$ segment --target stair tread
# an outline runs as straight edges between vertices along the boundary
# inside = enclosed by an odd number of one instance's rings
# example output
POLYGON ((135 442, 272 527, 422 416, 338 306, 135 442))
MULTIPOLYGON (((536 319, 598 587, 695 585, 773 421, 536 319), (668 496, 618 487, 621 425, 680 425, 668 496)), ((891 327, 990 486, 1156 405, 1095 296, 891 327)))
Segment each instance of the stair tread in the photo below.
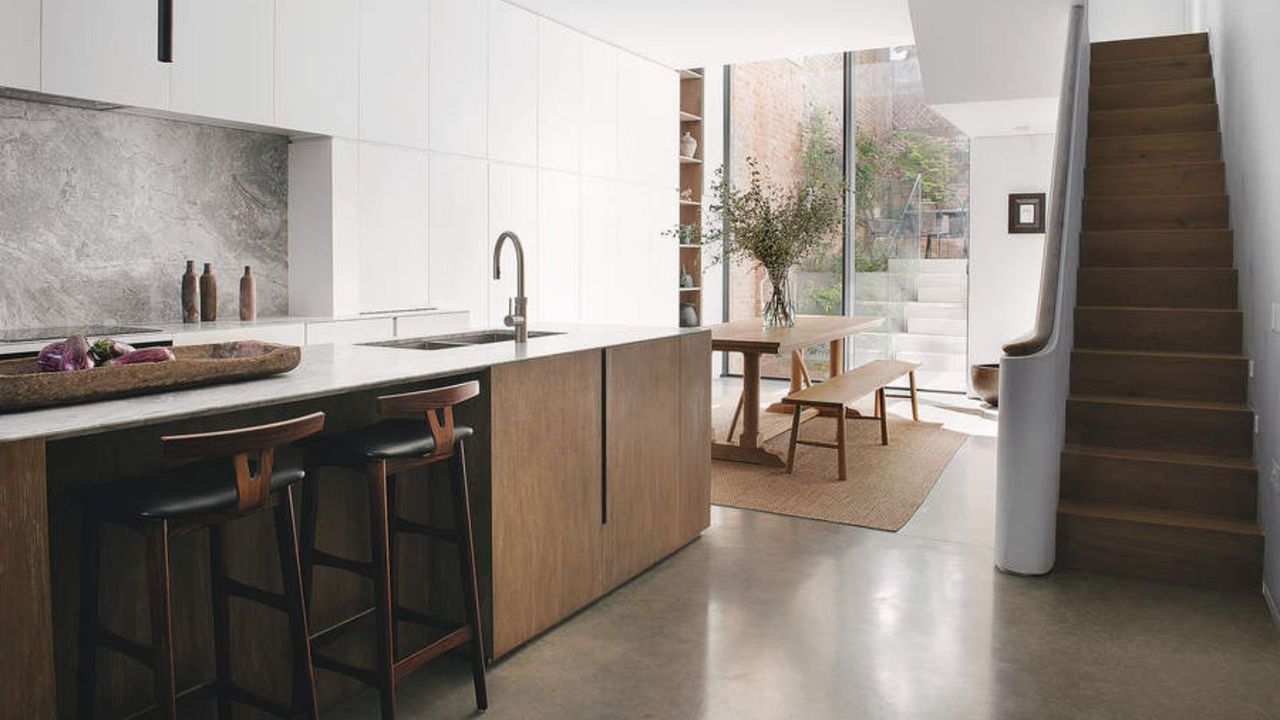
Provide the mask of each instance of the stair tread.
POLYGON ((1232 456, 1223 456, 1130 448, 1121 448, 1071 443, 1065 443, 1063 449, 1064 453, 1119 459, 1147 461, 1186 465, 1198 465, 1249 471, 1256 471, 1251 459, 1232 456))
POLYGON ((1228 313, 1241 314, 1242 310, 1235 308, 1209 308, 1187 307, 1160 307, 1138 306, 1111 306, 1077 305, 1077 310, 1129 311, 1142 312, 1167 312, 1190 313, 1228 313))
MULTIPOLYGON (((1106 116, 1130 115, 1172 109, 1193 108, 1198 109, 1217 108, 1217 102, 1198 102, 1194 103, 1183 103, 1174 105, 1131 108, 1101 108, 1090 111, 1091 117, 1106 116)), ((1218 132, 1220 131, 1198 131, 1171 133, 1153 133, 1147 135, 1170 134, 1192 134, 1200 132, 1218 132)))
POLYGON ((1246 355, 1238 353, 1154 350, 1119 349, 1105 348, 1073 348, 1073 352, 1109 356, 1128 356, 1162 358, 1244 361, 1248 359, 1246 355))
MULTIPOLYGON (((1140 81, 1115 83, 1096 86, 1098 88, 1105 88, 1109 90, 1116 88, 1127 87, 1135 87, 1139 88, 1156 86, 1160 85, 1189 84, 1202 84, 1208 82, 1213 82, 1214 78, 1210 75, 1202 78, 1179 78, 1155 80, 1144 80, 1140 81)), ((1195 103, 1178 103, 1174 105, 1199 105, 1205 103, 1197 102, 1195 103)), ((1089 112, 1095 112, 1103 110, 1105 108, 1091 108, 1089 112)))
MULTIPOLYGON (((1086 169, 1086 178, 1090 170, 1097 170, 1105 167, 1105 171, 1120 170, 1131 168, 1139 169, 1143 171, 1158 171, 1164 169, 1175 169, 1199 166, 1207 166, 1220 167, 1226 164, 1221 160, 1187 160, 1181 161, 1158 163, 1124 164, 1110 164, 1086 169)), ((1152 137, 1152 135, 1144 135, 1144 137, 1152 137)))
POLYGON ((1164 56, 1119 60, 1103 60, 1091 62, 1091 68, 1112 68, 1120 66, 1139 66, 1166 63, 1172 61, 1176 61, 1212 57, 1206 52, 1186 53, 1164 56))
POLYGON ((1230 411, 1240 411, 1249 412, 1250 408, 1247 403, 1236 402, 1151 398, 1138 396, 1078 394, 1073 393, 1068 395, 1068 400, 1087 402, 1152 407, 1230 411))
POLYGON ((1094 518, 1210 531, 1261 538, 1264 534, 1253 520, 1214 515, 1074 500, 1060 499, 1058 509, 1059 513, 1094 518))
MULTIPOLYGON (((1227 193, 1184 193, 1180 194, 1139 195, 1101 196, 1086 196, 1084 201, 1119 202, 1142 201, 1151 201, 1174 202, 1191 198, 1228 198, 1227 193)), ((1126 166, 1114 165, 1105 165, 1109 168, 1126 166)))

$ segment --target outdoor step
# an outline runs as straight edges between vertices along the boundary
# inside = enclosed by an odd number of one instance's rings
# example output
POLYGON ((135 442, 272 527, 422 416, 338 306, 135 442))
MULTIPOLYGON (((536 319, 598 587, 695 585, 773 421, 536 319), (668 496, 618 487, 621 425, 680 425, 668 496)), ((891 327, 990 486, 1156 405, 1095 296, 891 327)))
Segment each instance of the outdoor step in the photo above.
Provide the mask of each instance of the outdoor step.
POLYGON ((1091 137, 1088 142, 1087 167, 1096 168, 1106 165, 1172 164, 1177 163, 1216 162, 1221 160, 1221 136, 1217 131, 1110 137, 1091 137))
POLYGON ((1158 58, 1177 57, 1189 55, 1204 55, 1209 53, 1208 37, 1207 33, 1193 33, 1118 40, 1091 43, 1090 56, 1092 64, 1158 58))
POLYGON ((1190 353, 1075 349, 1072 354, 1070 377, 1070 386, 1072 394, 1122 396, 1162 399, 1245 403, 1247 399, 1248 381, 1248 359, 1242 355, 1219 353, 1190 353))
POLYGON ((892 258, 888 260, 888 272, 915 273, 935 273, 967 275, 968 260, 962 259, 928 258, 915 260, 911 259, 892 258))
POLYGON ((1237 303, 1237 274, 1233 268, 1084 268, 1078 270, 1077 301, 1080 305, 1095 306, 1223 308, 1235 308, 1237 303))
POLYGON ((1251 460, 1239 458, 1219 458, 1181 453, 1141 451, 1068 444, 1064 447, 1061 457, 1061 497, 1065 499, 1220 515, 1250 520, 1255 519, 1257 503, 1257 472, 1251 460))
POLYGON ((963 287, 967 286, 968 276, 964 274, 946 273, 921 273, 916 278, 917 287, 963 287))
POLYGON ((967 298, 967 288, 963 286, 938 286, 934 287, 920 287, 917 291, 916 299, 921 302, 940 303, 965 302, 967 298))
POLYGON ((917 335, 904 333, 893 336, 892 341, 892 346, 895 356, 901 353, 922 353, 963 354, 967 353, 967 338, 962 336, 917 335))
POLYGON ((965 303, 956 302, 948 303, 908 302, 905 306, 905 317, 909 319, 914 318, 932 318, 962 320, 967 317, 967 307, 965 303))
POLYGON ((920 317, 907 317, 907 334, 941 335, 946 336, 959 336, 967 333, 967 319, 955 319, 920 317))
POLYGON ((1109 110, 1091 112, 1089 119, 1089 138, 1098 138, 1106 136, 1129 137, 1139 135, 1202 132, 1215 132, 1219 130, 1218 109, 1215 104, 1109 110))
POLYGON ((920 363, 922 370, 956 372, 966 372, 968 368, 967 355, 962 353, 910 352, 899 351, 895 355, 895 359, 902 361, 920 363))
POLYGON ((1229 225, 1228 197, 1224 195, 1157 195, 1151 196, 1093 197, 1084 199, 1084 230, 1146 230, 1203 228, 1224 229, 1229 225))
POLYGON ((1080 265, 1085 267, 1231 267, 1233 263, 1233 243, 1231 230, 1222 229, 1192 229, 1182 230, 1089 231, 1082 233, 1080 265))
POLYGON ((1112 574, 1211 586, 1229 585, 1255 590, 1262 579, 1263 536, 1253 521, 1208 515, 1136 508, 1106 504, 1062 500, 1058 509, 1056 567, 1079 569, 1112 574))
POLYGON ((965 392, 967 388, 967 373, 963 371, 946 371, 922 370, 916 372, 917 382, 917 387, 921 389, 948 392, 965 392))
POLYGON ((1075 348, 1155 350, 1177 352, 1203 352, 1237 354, 1241 352, 1243 320, 1241 310, 1205 309, 1185 309, 1077 306, 1075 313, 1075 348))
POLYGON ((1212 76, 1212 57, 1206 53, 1191 54, 1104 62, 1098 62, 1095 57, 1090 69, 1090 86, 1192 78, 1204 78, 1212 76))
POLYGON ((1130 108, 1164 107, 1182 105, 1200 105, 1214 103, 1216 99, 1213 79, 1209 78, 1186 79, 1107 85, 1090 88, 1090 112, 1130 108))
POLYGON ((1217 195, 1225 193, 1225 168, 1222 162, 1205 162, 1156 165, 1105 165, 1086 168, 1085 177, 1085 193, 1087 197, 1144 196, 1173 194, 1178 195, 1217 195))
POLYGON ((1252 453, 1253 412, 1243 403, 1220 403, 1147 399, 1118 396, 1073 395, 1067 399, 1066 418, 1066 442, 1096 446, 1248 458, 1252 453))

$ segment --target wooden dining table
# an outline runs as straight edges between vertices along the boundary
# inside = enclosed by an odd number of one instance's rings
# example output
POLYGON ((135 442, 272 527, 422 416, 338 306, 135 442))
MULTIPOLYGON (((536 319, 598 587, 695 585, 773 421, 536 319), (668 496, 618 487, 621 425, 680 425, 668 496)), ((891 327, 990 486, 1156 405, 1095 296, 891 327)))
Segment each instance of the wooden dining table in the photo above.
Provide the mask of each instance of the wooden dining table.
MULTIPOLYGON (((831 377, 843 371, 844 338, 884 325, 884 317, 803 315, 797 317, 793 328, 764 328, 759 318, 753 318, 712 326, 712 351, 743 353, 742 432, 736 441, 712 440, 712 457, 717 459, 781 467, 786 464, 782 456, 762 446, 760 394, 761 383, 760 360, 762 355, 790 353, 791 359, 791 392, 799 390, 808 375, 803 360, 803 349, 828 342, 830 350, 829 361, 831 377)), ((791 409, 778 407, 780 411, 790 413, 791 409)))

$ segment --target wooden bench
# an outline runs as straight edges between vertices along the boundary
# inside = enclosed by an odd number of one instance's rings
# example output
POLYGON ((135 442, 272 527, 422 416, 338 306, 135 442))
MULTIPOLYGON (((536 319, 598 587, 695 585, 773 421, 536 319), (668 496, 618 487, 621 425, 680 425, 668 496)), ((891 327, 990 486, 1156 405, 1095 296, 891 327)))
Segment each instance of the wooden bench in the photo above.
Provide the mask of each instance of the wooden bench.
POLYGON ((875 393, 874 415, 866 416, 855 414, 851 416, 856 419, 879 420, 882 446, 888 444, 887 416, 885 398, 885 387, 906 375, 909 379, 910 395, 913 420, 919 420, 915 373, 920 364, 894 360, 874 360, 821 383, 815 384, 786 396, 782 402, 794 405, 790 442, 786 464, 787 473, 793 472, 797 444, 837 449, 840 481, 847 480, 846 449, 846 420, 850 416, 848 409, 852 403, 870 394, 875 393), (806 406, 837 417, 836 443, 831 443, 798 439, 801 415, 806 406))

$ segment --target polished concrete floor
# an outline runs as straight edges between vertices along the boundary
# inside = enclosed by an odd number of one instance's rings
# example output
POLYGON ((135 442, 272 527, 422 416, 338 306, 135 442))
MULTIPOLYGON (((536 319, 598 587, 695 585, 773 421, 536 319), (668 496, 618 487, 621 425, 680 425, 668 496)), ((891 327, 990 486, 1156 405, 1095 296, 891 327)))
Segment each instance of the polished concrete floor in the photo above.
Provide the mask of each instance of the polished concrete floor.
MULTIPOLYGON (((1280 718, 1280 638, 1261 597, 1063 571, 1040 579, 1006 576, 992 569, 994 414, 955 396, 932 396, 925 414, 971 433, 916 516, 898 534, 726 508, 713 508, 712 526, 692 545, 494 666, 489 674, 491 705, 486 718, 717 720, 861 718, 955 719, 982 718, 1280 718)), ((400 718, 464 718, 476 715, 466 665, 451 658, 405 679, 400 690, 400 718)), ((367 693, 326 714, 326 718, 376 718, 376 697, 367 693)))

